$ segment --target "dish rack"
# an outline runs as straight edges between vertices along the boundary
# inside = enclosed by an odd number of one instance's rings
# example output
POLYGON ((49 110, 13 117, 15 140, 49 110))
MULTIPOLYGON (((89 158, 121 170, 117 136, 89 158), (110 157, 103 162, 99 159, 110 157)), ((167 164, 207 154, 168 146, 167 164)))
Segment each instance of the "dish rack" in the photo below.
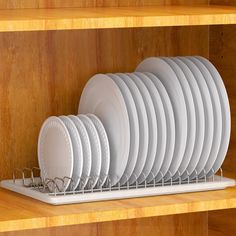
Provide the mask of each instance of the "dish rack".
MULTIPOLYGON (((121 186, 119 183, 115 186, 111 186, 108 175, 104 185, 98 188, 99 184, 92 188, 94 178, 90 178, 86 188, 78 190, 73 190, 73 179, 65 176, 64 178, 44 179, 40 178, 40 169, 37 167, 30 168, 16 169, 13 173, 13 179, 1 181, 1 187, 53 205, 57 205, 79 203, 88 202, 109 200, 131 198, 151 196, 193 192, 215 190, 224 189, 228 187, 235 186, 235 180, 223 177, 223 171, 221 168, 218 175, 212 175, 211 177, 197 178, 190 180, 189 177, 184 181, 180 178, 176 180, 171 179, 165 183, 163 175, 162 181, 158 182, 152 181, 150 184, 145 181, 140 185, 136 180, 135 184, 130 185, 128 180, 126 184, 121 186), (69 189, 65 191, 58 186, 58 180, 65 184, 70 181, 69 189), (21 178, 16 178, 20 174, 21 178)), ((214 173, 213 169, 211 173, 214 173)), ((81 180, 82 184, 83 180, 81 180)))

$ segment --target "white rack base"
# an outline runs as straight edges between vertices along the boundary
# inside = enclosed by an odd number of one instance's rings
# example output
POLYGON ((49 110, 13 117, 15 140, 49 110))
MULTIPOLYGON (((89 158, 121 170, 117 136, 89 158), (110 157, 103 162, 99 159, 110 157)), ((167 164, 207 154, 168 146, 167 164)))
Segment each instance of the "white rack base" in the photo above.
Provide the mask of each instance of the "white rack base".
POLYGON ((192 192, 205 191, 224 189, 228 187, 236 186, 234 185, 236 184, 235 180, 219 176, 214 176, 214 178, 201 182, 187 183, 177 184, 177 183, 170 185, 145 187, 125 189, 115 189, 101 190, 103 191, 96 190, 93 192, 86 193, 76 192, 54 193, 42 193, 37 189, 30 187, 25 187, 22 182, 22 179, 16 179, 14 184, 13 180, 7 180, 1 181, 1 187, 27 196, 41 201, 47 203, 54 205, 70 204, 87 202, 100 201, 119 199, 131 198, 151 196, 172 194, 192 192))

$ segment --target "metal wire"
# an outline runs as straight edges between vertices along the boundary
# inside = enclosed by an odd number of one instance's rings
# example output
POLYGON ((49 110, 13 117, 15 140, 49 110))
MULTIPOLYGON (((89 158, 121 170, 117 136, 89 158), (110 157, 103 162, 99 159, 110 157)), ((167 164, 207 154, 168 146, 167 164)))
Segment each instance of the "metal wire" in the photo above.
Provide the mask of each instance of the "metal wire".
MULTIPOLYGON (((178 178, 174 181, 172 177, 167 181, 165 181, 165 177, 161 171, 160 173, 161 177, 161 181, 156 182, 155 176, 151 171, 152 179, 151 183, 146 181, 146 176, 143 172, 142 174, 145 180, 143 183, 138 183, 138 178, 134 173, 135 182, 131 184, 129 183, 129 179, 126 175, 126 181, 123 185, 119 182, 114 186, 112 186, 110 177, 109 175, 105 176, 105 183, 104 180, 104 176, 100 179, 96 176, 91 176, 79 179, 79 184, 76 190, 73 178, 67 176, 63 177, 55 177, 54 179, 44 178, 40 176, 42 171, 37 167, 30 168, 25 168, 21 169, 17 168, 13 170, 13 183, 16 183, 16 181, 22 181, 22 185, 28 188, 30 187, 35 190, 44 193, 52 194, 55 196, 59 195, 74 194, 80 194, 97 192, 114 191, 127 190, 132 189, 156 187, 168 186, 186 184, 190 184, 194 183, 203 182, 214 181, 214 175, 207 179, 206 171, 203 169, 204 176, 200 179, 196 170, 194 171, 196 176, 194 179, 190 179, 190 176, 188 172, 187 173, 188 178, 185 180, 181 179, 180 173, 178 170, 178 178), (30 177, 28 178, 25 177, 26 173, 30 173, 30 177), (20 176, 20 179, 17 179, 17 176, 20 176), (36 173, 40 175, 35 176, 36 173), (69 187, 66 189, 67 185, 69 187), (85 185, 86 180, 87 184, 85 185)), ((219 169, 220 173, 221 179, 223 178, 223 172, 222 168, 219 169)), ((211 172, 215 173, 216 172, 212 169, 208 174, 211 172)), ((170 176, 173 176, 171 172, 169 171, 170 176)))

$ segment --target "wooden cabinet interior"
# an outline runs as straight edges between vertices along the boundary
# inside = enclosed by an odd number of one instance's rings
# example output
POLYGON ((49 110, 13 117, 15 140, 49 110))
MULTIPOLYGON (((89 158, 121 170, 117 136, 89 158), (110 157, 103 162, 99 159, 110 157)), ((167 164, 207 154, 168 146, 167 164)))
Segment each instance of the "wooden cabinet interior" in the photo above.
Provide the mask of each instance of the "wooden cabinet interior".
MULTIPOLYGON (((235 77, 236 69, 235 63, 236 59, 236 26, 199 26, 177 27, 122 29, 88 30, 28 32, 0 33, 0 163, 0 179, 11 178, 12 169, 16 167, 33 166, 37 165, 37 157, 36 148, 39 129, 44 119, 51 115, 69 114, 77 112, 79 97, 86 82, 93 74, 98 73, 125 71, 133 71, 137 64, 146 57, 153 56, 201 55, 210 58, 220 71, 224 79, 230 99, 232 118, 232 136, 228 155, 224 164, 224 170, 236 173, 236 162, 234 158, 236 151, 236 81, 235 77)), ((175 216, 158 217, 127 221, 113 222, 30 231, 24 231, 17 233, 6 233, 6 235, 28 235, 37 234, 64 235, 70 232, 73 236, 78 232, 84 232, 84 235, 156 235, 157 233, 165 235, 207 235, 207 229, 209 224, 209 235, 234 235, 236 231, 233 220, 225 221, 229 216, 232 220, 236 215, 236 210, 229 210, 225 211, 215 212, 205 213, 198 213, 175 216)), ((222 0, 131 0, 127 1, 123 0, 87 0, 72 1, 54 0, 0 0, 0 9, 31 8, 84 7, 161 5, 168 4, 217 4, 236 5, 236 1, 222 0)))

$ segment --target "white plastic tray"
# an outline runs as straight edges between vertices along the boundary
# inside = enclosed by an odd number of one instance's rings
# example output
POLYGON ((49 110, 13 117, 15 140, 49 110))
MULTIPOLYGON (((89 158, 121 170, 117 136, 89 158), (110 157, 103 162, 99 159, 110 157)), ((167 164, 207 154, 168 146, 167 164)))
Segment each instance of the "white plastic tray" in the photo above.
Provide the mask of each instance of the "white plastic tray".
POLYGON ((146 186, 140 187, 140 186, 128 189, 120 189, 116 188, 99 190, 95 190, 92 192, 77 192, 55 193, 43 193, 38 190, 39 189, 28 187, 23 186, 22 179, 16 179, 15 183, 11 180, 7 180, 1 181, 1 187, 27 196, 41 201, 47 203, 55 205, 69 204, 78 203, 109 200, 131 198, 161 195, 173 194, 191 192, 206 191, 213 190, 226 189, 224 188, 235 186, 235 180, 219 176, 214 176, 214 178, 208 179, 204 181, 191 183, 180 183, 182 184, 174 183, 170 184, 161 186, 146 186))

